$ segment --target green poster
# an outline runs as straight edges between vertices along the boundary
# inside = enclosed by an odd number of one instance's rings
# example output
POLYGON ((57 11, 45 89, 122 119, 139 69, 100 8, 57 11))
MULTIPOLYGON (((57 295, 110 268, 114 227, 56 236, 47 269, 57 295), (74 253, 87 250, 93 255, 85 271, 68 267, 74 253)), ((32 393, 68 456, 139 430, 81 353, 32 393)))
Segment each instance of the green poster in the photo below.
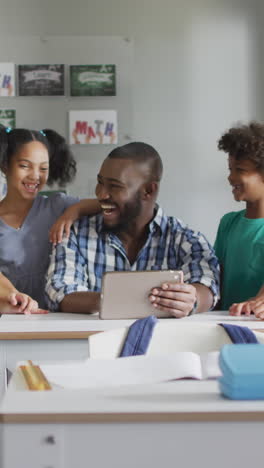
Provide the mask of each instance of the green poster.
POLYGON ((16 124, 16 110, 12 109, 0 109, 0 124, 6 126, 4 127, 8 127, 15 128, 16 124))
POLYGON ((70 65, 70 80, 71 96, 116 96, 116 69, 115 65, 70 65))

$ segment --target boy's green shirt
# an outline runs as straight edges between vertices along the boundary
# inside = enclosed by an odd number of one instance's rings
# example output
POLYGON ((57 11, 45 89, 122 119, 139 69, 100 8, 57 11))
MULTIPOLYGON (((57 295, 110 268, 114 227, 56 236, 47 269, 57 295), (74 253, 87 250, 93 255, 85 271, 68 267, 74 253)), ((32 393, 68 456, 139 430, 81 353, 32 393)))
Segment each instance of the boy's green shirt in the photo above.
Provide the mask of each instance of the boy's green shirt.
POLYGON ((255 296, 264 283, 264 218, 254 219, 245 218, 245 210, 237 212, 231 212, 224 215, 220 222, 214 247, 222 269, 221 302, 221 310, 227 310, 234 303, 241 302, 255 296))

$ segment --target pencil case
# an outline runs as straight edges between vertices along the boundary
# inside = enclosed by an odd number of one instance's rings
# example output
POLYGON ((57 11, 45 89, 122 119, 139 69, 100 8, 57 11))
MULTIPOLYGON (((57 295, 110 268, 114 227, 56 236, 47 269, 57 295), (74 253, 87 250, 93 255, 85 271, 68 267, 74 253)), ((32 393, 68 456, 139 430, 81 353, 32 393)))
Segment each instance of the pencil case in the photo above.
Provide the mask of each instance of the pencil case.
POLYGON ((264 399, 264 345, 260 344, 232 344, 230 345, 224 345, 220 351, 219 360, 219 365, 222 372, 222 376, 219 380, 219 386, 221 393, 229 398, 236 399, 264 399))

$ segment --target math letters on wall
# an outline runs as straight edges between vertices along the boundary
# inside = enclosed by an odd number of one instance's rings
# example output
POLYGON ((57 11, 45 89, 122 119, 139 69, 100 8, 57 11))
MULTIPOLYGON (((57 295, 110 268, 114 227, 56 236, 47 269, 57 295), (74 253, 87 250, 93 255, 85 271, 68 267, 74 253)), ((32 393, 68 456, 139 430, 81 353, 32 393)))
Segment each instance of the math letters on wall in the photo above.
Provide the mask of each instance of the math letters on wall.
POLYGON ((116 110, 87 110, 83 111, 69 111, 69 136, 70 144, 116 144, 118 140, 117 123, 117 114, 116 110))
POLYGON ((2 97, 6 97, 15 96, 15 64, 13 63, 0 63, 0 96, 2 97))

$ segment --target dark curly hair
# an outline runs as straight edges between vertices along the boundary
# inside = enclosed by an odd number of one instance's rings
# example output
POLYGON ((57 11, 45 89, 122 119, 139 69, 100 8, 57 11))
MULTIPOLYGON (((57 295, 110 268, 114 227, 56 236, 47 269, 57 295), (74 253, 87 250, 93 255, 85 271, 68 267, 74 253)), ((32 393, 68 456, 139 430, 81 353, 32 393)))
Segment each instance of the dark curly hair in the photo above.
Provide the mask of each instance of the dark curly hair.
POLYGON ((56 181, 61 188, 74 179, 76 172, 76 162, 72 153, 64 138, 54 130, 46 129, 40 131, 18 128, 12 129, 1 126, 0 129, 0 167, 4 168, 8 166, 13 155, 25 144, 35 141, 39 141, 47 148, 49 156, 49 175, 47 183, 50 187, 56 181))
POLYGON ((218 143, 218 149, 228 153, 229 156, 233 157, 237 160, 248 160, 252 162, 258 170, 264 171, 264 124, 253 121, 246 125, 238 125, 229 129, 220 139, 218 143))

